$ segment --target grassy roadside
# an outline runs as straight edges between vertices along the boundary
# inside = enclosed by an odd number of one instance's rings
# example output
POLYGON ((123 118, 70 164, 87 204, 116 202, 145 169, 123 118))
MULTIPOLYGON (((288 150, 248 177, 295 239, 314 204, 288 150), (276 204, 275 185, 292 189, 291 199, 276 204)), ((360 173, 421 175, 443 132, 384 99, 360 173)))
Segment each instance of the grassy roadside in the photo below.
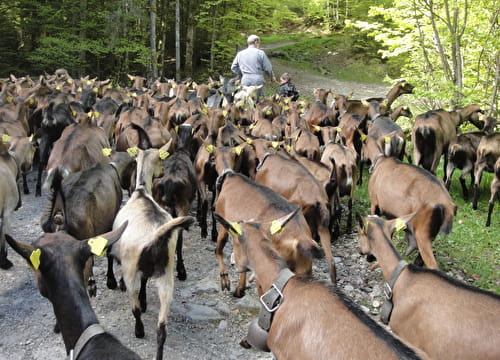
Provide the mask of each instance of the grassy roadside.
POLYGON ((380 59, 377 55, 378 45, 359 34, 339 33, 324 37, 318 34, 310 33, 303 33, 299 35, 293 34, 262 36, 263 43, 293 42, 293 44, 285 45, 270 52, 271 57, 275 56, 299 69, 310 71, 329 76, 342 80, 378 83, 382 82, 386 76, 397 77, 399 66, 393 62, 380 59))
MULTIPOLYGON (((480 288, 500 294, 500 210, 498 204, 493 211, 491 227, 485 227, 486 217, 490 192, 489 185, 492 179, 492 174, 488 173, 483 174, 480 190, 480 196, 478 204, 478 210, 472 210, 472 192, 470 192, 469 200, 465 201, 462 196, 462 192, 458 179, 459 174, 455 172, 451 183, 450 192, 453 200, 458 208, 454 221, 452 231, 446 236, 439 234, 433 244, 434 253, 441 270, 445 272, 453 271, 463 274, 463 280, 480 288)), ((355 211, 358 211, 362 216, 370 213, 370 202, 367 187, 369 175, 366 171, 363 176, 363 185, 356 189, 355 211)), ((396 239, 395 243, 398 250, 401 254, 405 252, 407 245, 403 239, 396 239)), ((438 177, 442 179, 442 163, 438 169, 438 177)), ((413 261, 416 255, 415 253, 406 258, 407 261, 413 261)))

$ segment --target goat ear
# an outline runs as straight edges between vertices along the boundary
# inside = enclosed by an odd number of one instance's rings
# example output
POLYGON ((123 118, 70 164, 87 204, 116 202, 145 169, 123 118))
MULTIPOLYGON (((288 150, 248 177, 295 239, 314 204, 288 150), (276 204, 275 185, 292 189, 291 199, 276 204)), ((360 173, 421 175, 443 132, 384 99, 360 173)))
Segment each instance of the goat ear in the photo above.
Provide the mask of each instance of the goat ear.
POLYGON ((225 219, 220 215, 216 213, 213 213, 216 220, 218 222, 230 233, 233 235, 238 236, 236 235, 241 235, 242 233, 241 229, 237 223, 231 223, 225 219))
POLYGON ((276 220, 272 221, 270 227, 269 227, 271 235, 273 235, 277 233, 280 233, 282 230, 286 225, 297 213, 300 209, 300 207, 297 207, 294 211, 276 220))
POLYGON ((128 221, 126 221, 116 229, 112 231, 103 234, 97 237, 92 238, 88 239, 83 242, 86 246, 84 247, 86 252, 89 257, 93 253, 98 256, 102 256, 104 254, 104 250, 111 247, 115 242, 119 240, 122 234, 128 225, 128 221))
POLYGON ((357 212, 356 213, 356 217, 358 221, 359 229, 361 229, 364 233, 365 229, 365 221, 361 215, 357 212))
POLYGON ((404 231, 408 231, 412 232, 412 228, 410 224, 410 222, 416 214, 416 212, 411 214, 400 217, 397 218, 389 221, 388 223, 390 230, 391 237, 397 232, 404 231))
POLYGON ((31 254, 35 249, 35 247, 31 245, 16 241, 10 235, 6 234, 5 233, 5 238, 8 244, 21 256, 28 261, 31 254))

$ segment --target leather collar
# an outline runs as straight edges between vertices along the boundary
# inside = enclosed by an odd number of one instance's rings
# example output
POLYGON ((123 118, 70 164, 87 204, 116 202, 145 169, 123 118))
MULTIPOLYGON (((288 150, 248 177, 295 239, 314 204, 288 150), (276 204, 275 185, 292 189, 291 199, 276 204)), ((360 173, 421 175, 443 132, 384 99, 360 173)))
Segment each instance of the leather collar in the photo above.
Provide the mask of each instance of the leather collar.
POLYGON ((100 324, 96 323, 97 324, 93 324, 86 328, 80 336, 75 345, 74 349, 71 349, 69 355, 68 360, 77 360, 80 353, 88 342, 95 336, 106 332, 100 324))
POLYGON ((405 260, 400 260, 396 267, 392 273, 388 282, 384 283, 384 293, 386 297, 385 301, 381 309, 380 314, 381 320, 384 324, 388 324, 390 320, 391 315, 393 306, 392 300, 393 292, 393 288, 399 276, 404 269, 408 264, 405 260))

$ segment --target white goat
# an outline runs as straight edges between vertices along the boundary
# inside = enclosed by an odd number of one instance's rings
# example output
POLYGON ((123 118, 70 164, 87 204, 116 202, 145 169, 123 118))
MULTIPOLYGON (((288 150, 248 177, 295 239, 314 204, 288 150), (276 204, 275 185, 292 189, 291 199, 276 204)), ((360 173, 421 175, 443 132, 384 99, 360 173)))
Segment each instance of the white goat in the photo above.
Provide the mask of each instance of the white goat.
POLYGON ((166 324, 169 308, 173 297, 174 283, 174 270, 175 252, 179 228, 186 228, 193 223, 195 219, 189 216, 174 218, 157 204, 151 196, 151 184, 153 176, 160 176, 162 167, 160 155, 163 150, 149 149, 144 151, 139 150, 137 160, 137 187, 126 204, 118 213, 114 221, 113 230, 128 220, 128 226, 117 243, 111 248, 111 255, 121 262, 124 282, 131 301, 132 311, 135 318, 135 335, 139 338, 144 337, 144 328, 141 318, 141 312, 146 311, 146 283, 149 277, 155 278, 160 302, 157 330, 157 350, 156 359, 163 359, 163 348, 166 337, 166 324))

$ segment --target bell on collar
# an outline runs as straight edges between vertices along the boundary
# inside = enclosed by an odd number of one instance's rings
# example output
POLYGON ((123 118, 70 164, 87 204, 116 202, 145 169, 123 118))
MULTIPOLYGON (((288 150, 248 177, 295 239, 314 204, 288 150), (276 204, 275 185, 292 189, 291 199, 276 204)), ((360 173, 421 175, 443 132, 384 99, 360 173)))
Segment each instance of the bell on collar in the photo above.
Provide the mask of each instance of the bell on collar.
POLYGON ((258 322, 258 318, 254 318, 251 323, 248 330, 247 339, 248 343, 252 345, 253 347, 262 351, 271 352, 267 344, 268 332, 259 326, 258 322))

